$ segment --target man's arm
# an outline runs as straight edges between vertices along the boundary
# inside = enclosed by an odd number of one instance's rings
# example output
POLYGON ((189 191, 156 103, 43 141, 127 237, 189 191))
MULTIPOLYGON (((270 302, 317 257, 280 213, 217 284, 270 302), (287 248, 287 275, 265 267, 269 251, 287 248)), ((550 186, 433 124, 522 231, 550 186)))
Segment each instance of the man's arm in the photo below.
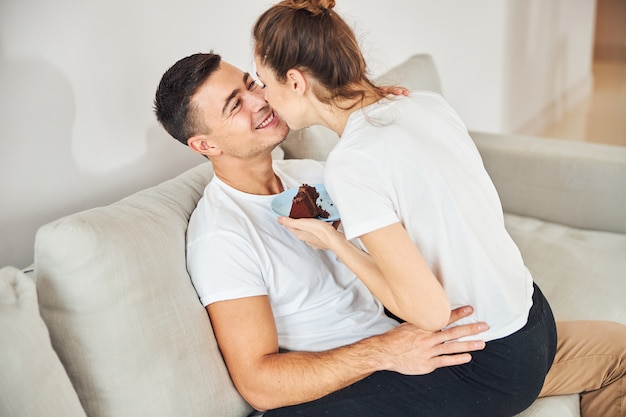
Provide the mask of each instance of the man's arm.
MULTIPOLYGON (((234 384, 242 396, 256 409, 264 410, 311 401, 347 386, 379 370, 388 370, 406 374, 426 374, 440 367, 457 365, 471 361, 471 356, 467 352, 483 349, 485 342, 445 342, 486 330, 486 325, 482 323, 454 327, 448 330, 432 333, 421 330, 410 324, 404 324, 384 334, 371 337, 350 345, 322 352, 287 352, 279 353, 277 331, 269 300, 265 295, 212 303, 207 308, 217 341, 234 384)), ((471 314, 471 309, 464 311, 460 309, 453 312, 451 322, 471 314)))

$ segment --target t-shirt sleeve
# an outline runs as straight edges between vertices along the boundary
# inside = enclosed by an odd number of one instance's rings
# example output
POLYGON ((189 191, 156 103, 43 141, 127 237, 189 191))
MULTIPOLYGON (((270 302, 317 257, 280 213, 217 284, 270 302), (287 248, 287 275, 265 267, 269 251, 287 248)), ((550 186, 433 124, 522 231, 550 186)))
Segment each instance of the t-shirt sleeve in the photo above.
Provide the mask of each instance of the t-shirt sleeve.
POLYGON ((388 170, 377 161, 372 159, 365 153, 357 151, 345 151, 338 155, 332 155, 327 162, 325 176, 325 185, 340 214, 346 238, 350 240, 399 221, 393 197, 393 185, 390 179, 388 170))
POLYGON ((232 232, 224 231, 204 236, 187 246, 187 267, 194 286, 203 306, 219 301, 263 295, 268 294, 257 257, 248 242, 240 236, 232 232))

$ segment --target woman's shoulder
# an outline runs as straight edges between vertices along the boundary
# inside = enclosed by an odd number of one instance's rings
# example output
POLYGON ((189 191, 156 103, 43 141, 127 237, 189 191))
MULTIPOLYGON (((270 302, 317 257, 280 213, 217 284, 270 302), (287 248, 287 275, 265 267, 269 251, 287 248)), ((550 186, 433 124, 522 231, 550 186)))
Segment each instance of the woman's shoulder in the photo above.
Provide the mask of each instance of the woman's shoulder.
POLYGON ((408 96, 388 96, 368 108, 364 109, 363 114, 365 118, 380 118, 384 120, 387 117, 395 118, 399 114, 408 110, 413 110, 424 111, 431 110, 443 107, 450 107, 442 95, 436 92, 425 90, 416 90, 410 92, 408 96))
POLYGON ((427 90, 416 90, 410 92, 407 102, 413 103, 417 105, 426 105, 430 106, 435 105, 443 105, 447 106, 448 104, 442 95, 439 93, 427 90))

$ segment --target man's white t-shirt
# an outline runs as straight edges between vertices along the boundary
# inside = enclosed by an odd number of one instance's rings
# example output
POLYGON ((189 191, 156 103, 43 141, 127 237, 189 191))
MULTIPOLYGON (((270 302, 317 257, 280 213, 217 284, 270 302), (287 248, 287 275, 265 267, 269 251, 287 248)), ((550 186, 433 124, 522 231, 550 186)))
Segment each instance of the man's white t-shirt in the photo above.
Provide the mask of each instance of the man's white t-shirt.
POLYGON ((506 336, 524 327, 532 302, 533 286, 532 277, 523 262, 519 250, 505 229, 501 204, 495 188, 484 167, 481 158, 462 121, 439 94, 427 92, 414 92, 408 97, 386 99, 351 114, 341 138, 327 158, 324 183, 339 212, 347 238, 351 239, 401 221, 444 287, 453 308, 465 305, 473 306, 476 313, 454 325, 485 320, 491 328, 480 335, 481 339, 492 340, 506 336))
MULTIPOLYGON (((265 295, 269 297, 277 328, 280 349, 296 351, 320 351, 340 347, 389 330, 398 324, 384 314, 383 307, 352 272, 340 262, 332 252, 313 249, 299 240, 277 222, 277 215, 270 209, 274 195, 252 195, 235 190, 215 176, 207 186, 203 196, 191 217, 187 234, 187 266, 194 286, 203 305, 225 300, 265 295)), ((282 181, 285 189, 296 187, 304 183, 322 183, 323 166, 320 162, 309 160, 274 161, 274 170, 282 181)))

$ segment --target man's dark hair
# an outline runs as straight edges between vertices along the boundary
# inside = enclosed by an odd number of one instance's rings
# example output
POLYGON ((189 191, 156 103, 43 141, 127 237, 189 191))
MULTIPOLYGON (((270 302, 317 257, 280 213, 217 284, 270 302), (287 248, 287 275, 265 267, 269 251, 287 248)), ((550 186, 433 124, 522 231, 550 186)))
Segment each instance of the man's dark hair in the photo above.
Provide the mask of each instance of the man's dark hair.
POLYGON ((154 110, 158 120, 169 134, 182 143, 187 145, 187 140, 197 134, 209 132, 209 127, 203 124, 203 120, 195 115, 197 109, 191 104, 191 99, 198 89, 219 66, 221 59, 220 55, 209 53, 199 53, 181 59, 165 72, 156 91, 154 102, 154 110))

